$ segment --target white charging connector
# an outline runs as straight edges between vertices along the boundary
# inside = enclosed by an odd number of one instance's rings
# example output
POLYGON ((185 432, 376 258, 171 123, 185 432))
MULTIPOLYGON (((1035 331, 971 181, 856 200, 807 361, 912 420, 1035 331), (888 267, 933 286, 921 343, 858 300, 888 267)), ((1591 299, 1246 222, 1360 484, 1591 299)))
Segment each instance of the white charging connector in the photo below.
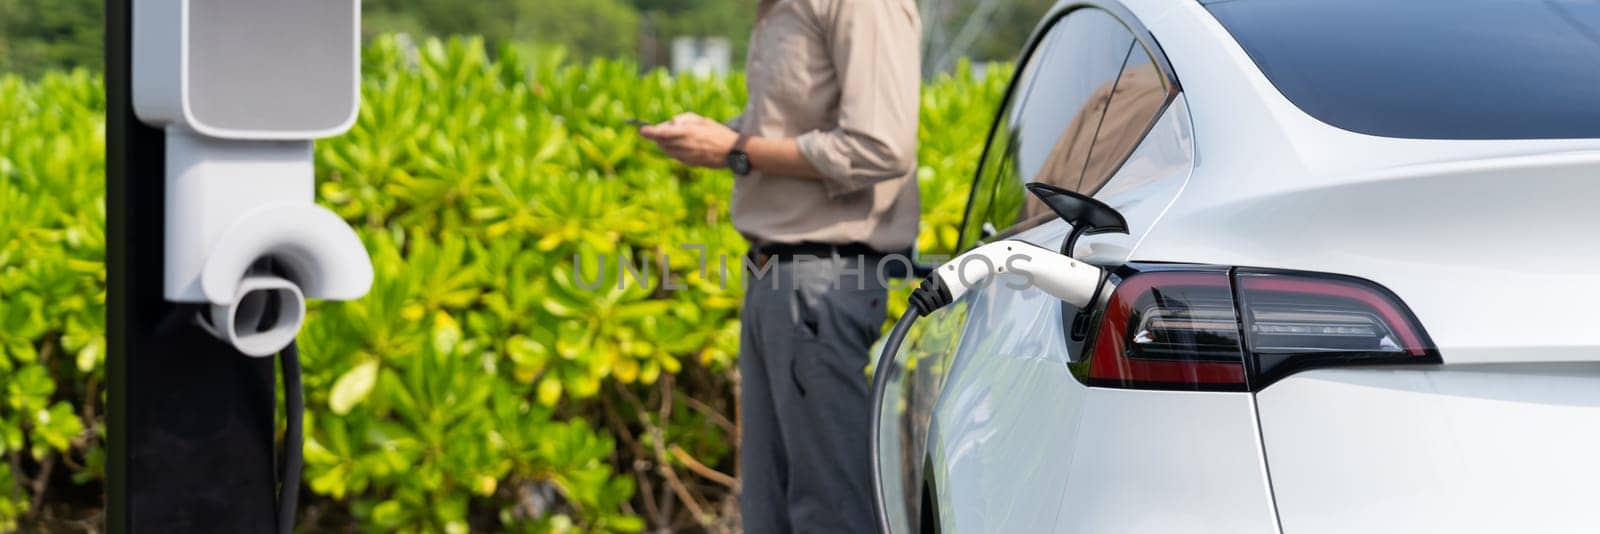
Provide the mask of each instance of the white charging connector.
POLYGON ((939 266, 913 294, 912 300, 923 316, 958 299, 969 289, 998 274, 1011 273, 1022 277, 1018 288, 1034 287, 1056 298, 1078 307, 1087 307, 1092 301, 1104 275, 1102 268, 1081 262, 1063 254, 1021 241, 1005 240, 984 245, 967 252, 939 266))

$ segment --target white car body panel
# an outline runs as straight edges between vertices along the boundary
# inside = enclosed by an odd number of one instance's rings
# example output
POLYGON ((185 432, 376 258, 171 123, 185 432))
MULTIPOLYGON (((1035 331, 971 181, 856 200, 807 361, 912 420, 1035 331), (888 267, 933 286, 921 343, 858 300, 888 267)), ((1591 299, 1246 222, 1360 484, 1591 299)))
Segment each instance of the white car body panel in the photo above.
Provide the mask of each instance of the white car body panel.
POLYGON ((1037 291, 1008 289, 1004 286, 1018 282, 1013 275, 1003 275, 975 288, 966 299, 968 313, 965 336, 955 355, 944 391, 957 393, 944 396, 935 407, 929 430, 927 458, 935 472, 948 474, 935 489, 941 506, 939 522, 945 532, 1040 532, 1049 530, 1057 518, 1056 507, 1070 472, 1064 468, 1072 450, 1050 445, 1075 443, 1086 388, 1075 383, 1066 368, 1067 351, 1063 337, 1050 334, 1059 331, 1059 303, 1037 291), (1028 320, 1014 321, 1010 310, 1027 311, 1028 320))
POLYGON ((1520 140, 1508 141, 1395 139, 1354 133, 1319 122, 1283 97, 1204 7, 1192 2, 1146 24, 1158 37, 1182 79, 1194 124, 1197 161, 1185 192, 1133 253, 1135 261, 1172 261, 1332 272, 1371 279, 1393 290, 1412 308, 1449 362, 1600 360, 1600 337, 1592 335, 1588 303, 1600 299, 1600 213, 1593 204, 1600 181, 1600 140, 1520 140), (1489 313, 1534 308, 1541 313, 1489 313), (1464 296, 1463 288, 1482 289, 1464 296))
POLYGON ((1254 399, 1249 393, 1145 391, 1084 387, 1088 392, 1077 442, 1068 442, 1073 453, 1067 490, 1062 497, 1053 533, 1101 532, 1140 533, 1276 533, 1278 526, 1257 432, 1254 399))
POLYGON ((1555 532, 1594 532, 1594 504, 1600 496, 1600 424, 1600 363, 1544 364, 1446 366, 1434 369, 1359 370, 1321 369, 1293 375, 1259 393, 1263 436, 1284 531, 1299 534, 1363 532, 1451 532, 1456 533, 1555 532))
MULTIPOLYGON (((1600 498, 1600 350, 1593 307, 1600 294, 1600 139, 1506 140, 1439 140, 1390 138, 1356 133, 1320 122, 1284 97, 1204 6, 1191 0, 1124 0, 1122 4, 1156 37, 1182 84, 1182 93, 1116 177, 1094 196, 1126 215, 1132 233, 1085 236, 1072 255, 1089 263, 1172 262, 1326 272, 1365 278, 1390 289, 1412 310, 1437 347, 1445 365, 1306 370, 1253 393, 1148 391, 1085 387, 1070 372, 1059 304, 1037 291, 1007 289, 1004 276, 972 290, 950 312, 959 328, 936 378, 917 377, 940 391, 925 433, 941 532, 1593 532, 1589 510, 1600 498)), ((1067 225, 1055 221, 1013 237, 1048 247, 1059 246, 1067 225)))
MULTIPOLYGON (((1257 431, 1253 396, 1245 393, 1206 393, 1133 391, 1085 387, 1068 371, 1068 349, 1061 333, 1060 303, 1036 290, 1007 288, 1018 281, 1006 274, 974 288, 963 301, 967 315, 966 329, 929 429, 928 452, 932 469, 950 483, 936 486, 941 532, 1277 532, 1277 526, 1257 431)), ((1020 239, 1059 243, 1061 225, 1051 225, 1020 235, 1020 239)))
POLYGON ((1592 304, 1600 295, 1600 212, 1593 205, 1600 182, 1600 140, 1414 140, 1369 136, 1332 127, 1303 113, 1277 91, 1215 19, 1193 3, 1148 24, 1180 72, 1194 119, 1198 161, 1184 194, 1133 254, 1135 259, 1268 267, 1340 273, 1371 279, 1393 290, 1415 313, 1449 365, 1428 370, 1330 369, 1299 372, 1257 394, 1265 449, 1283 529, 1287 532, 1561 532, 1589 530, 1593 519, 1583 513, 1600 495, 1591 475, 1599 471, 1600 370, 1592 363, 1542 364, 1528 362, 1600 361, 1592 304))
MULTIPOLYGON (((1070 374, 1059 301, 1031 288, 1017 290, 1015 277, 1002 276, 972 289, 964 299, 965 327, 943 390, 956 393, 939 401, 929 428, 929 460, 934 470, 959 483, 937 486, 941 529, 945 532, 1277 532, 1277 526, 1261 452, 1251 394, 1126 391, 1085 386, 1070 374)), ((1127 217, 1131 233, 1085 236, 1078 245, 1079 256, 1094 264, 1124 263, 1142 235, 1153 227, 1182 189, 1191 169, 1192 145, 1187 106, 1180 96, 1098 197, 1127 217)), ((1014 239, 1058 249, 1068 227, 1058 220, 1019 234, 1014 239)))

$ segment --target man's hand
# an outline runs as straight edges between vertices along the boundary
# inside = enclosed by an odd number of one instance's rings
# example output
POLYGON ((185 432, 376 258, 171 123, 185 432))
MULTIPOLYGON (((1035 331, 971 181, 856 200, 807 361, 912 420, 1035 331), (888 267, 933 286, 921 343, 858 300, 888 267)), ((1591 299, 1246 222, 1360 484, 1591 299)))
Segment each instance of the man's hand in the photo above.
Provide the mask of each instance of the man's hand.
POLYGON ((738 133, 723 124, 693 113, 682 113, 664 124, 644 126, 640 130, 641 135, 656 142, 661 149, 671 157, 685 164, 710 168, 721 168, 726 166, 727 156, 738 138, 738 133))

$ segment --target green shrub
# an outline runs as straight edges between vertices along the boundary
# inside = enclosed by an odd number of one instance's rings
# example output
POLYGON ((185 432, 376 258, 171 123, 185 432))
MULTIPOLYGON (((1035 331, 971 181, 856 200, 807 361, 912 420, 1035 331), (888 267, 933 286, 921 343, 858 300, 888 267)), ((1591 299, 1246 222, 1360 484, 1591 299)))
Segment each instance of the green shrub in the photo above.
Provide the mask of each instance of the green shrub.
POLYGON ((103 477, 102 373, 104 349, 104 237, 103 96, 98 78, 83 71, 51 73, 31 83, 12 76, 0 77, 0 458, 0 531, 15 530, 19 517, 35 506, 33 496, 56 469, 68 469, 75 480, 86 482, 103 477))
MULTIPOLYGON (((736 519, 733 482, 740 255, 746 245, 726 220, 730 175, 676 166, 623 124, 626 118, 662 119, 684 109, 727 118, 741 106, 743 78, 672 78, 658 71, 640 75, 632 63, 598 60, 576 66, 556 56, 528 57, 508 48, 489 61, 479 40, 428 41, 414 49, 385 37, 365 49, 362 116, 349 134, 316 144, 320 201, 359 229, 378 272, 370 295, 354 302, 317 304, 301 337, 308 405, 305 527, 330 527, 353 521, 370 531, 637 531, 646 527, 719 528, 736 519), (656 262, 651 285, 618 284, 618 259, 655 262, 664 256, 678 291, 664 291, 656 262), (699 254, 684 244, 704 244, 710 260, 708 277, 699 275, 699 254), (714 258, 731 258, 725 281, 714 258)), ((103 476, 104 235, 103 98, 98 76, 76 70, 31 80, 0 78, 0 403, 0 531, 98 507, 95 501, 49 506, 55 495, 84 493, 37 482, 64 468, 78 484, 97 485, 103 476)), ((1006 82, 1001 68, 978 80, 964 69, 925 89, 920 182, 924 195, 923 250, 949 251, 992 108, 1006 82)))

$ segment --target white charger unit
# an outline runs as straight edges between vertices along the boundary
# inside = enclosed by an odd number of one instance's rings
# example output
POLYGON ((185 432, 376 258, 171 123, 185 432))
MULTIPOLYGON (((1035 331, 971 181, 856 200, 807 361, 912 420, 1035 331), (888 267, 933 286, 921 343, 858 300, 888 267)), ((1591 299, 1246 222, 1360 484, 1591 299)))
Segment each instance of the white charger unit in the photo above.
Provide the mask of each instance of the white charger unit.
POLYGON ((359 109, 359 0, 133 0, 133 104, 141 121, 166 130, 164 294, 168 301, 211 305, 201 324, 248 355, 269 356, 292 342, 304 318, 304 298, 343 300, 362 297, 370 288, 374 274, 364 246, 343 219, 314 203, 313 140, 343 133, 355 122, 359 109), (262 270, 269 262, 279 274, 262 270))

